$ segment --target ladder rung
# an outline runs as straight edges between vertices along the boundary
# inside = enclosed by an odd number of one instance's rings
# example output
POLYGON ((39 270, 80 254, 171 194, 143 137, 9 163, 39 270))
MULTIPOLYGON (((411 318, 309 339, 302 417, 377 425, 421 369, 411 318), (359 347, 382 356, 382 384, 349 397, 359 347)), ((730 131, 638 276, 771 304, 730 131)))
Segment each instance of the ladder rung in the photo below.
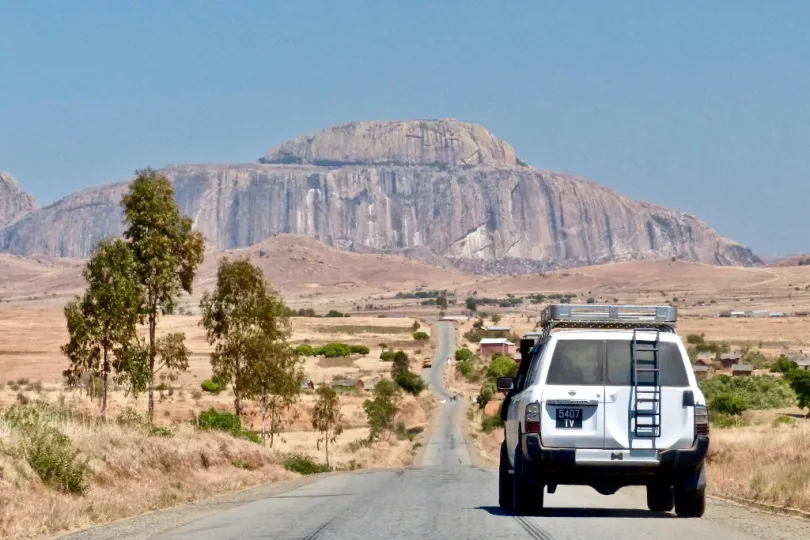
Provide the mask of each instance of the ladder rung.
POLYGON ((661 412, 655 411, 635 411, 635 416, 648 417, 659 416, 661 412))
POLYGON ((635 401, 638 403, 643 403, 652 402, 657 403, 661 401, 660 398, 637 398, 635 401))
POLYGON ((659 372, 661 368, 654 368, 640 367, 636 367, 635 370, 637 372, 659 372))

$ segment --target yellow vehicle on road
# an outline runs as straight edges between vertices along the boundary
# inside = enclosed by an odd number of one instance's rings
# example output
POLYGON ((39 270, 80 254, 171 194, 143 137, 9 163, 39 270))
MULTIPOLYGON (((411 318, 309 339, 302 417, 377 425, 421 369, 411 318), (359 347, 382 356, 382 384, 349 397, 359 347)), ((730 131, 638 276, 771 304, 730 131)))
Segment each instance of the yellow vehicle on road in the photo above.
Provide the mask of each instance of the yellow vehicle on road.
POLYGON ((424 359, 422 365, 423 368, 428 368, 432 367, 432 363, 431 359, 424 359))

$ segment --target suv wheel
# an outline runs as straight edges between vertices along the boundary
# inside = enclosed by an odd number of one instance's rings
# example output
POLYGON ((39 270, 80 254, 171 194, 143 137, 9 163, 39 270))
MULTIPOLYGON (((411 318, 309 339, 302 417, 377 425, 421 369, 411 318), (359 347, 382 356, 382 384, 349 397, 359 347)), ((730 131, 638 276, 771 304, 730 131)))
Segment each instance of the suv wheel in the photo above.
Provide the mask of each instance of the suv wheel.
POLYGON ((674 506, 674 495, 671 486, 651 485, 647 487, 647 505, 649 510, 653 512, 668 512, 672 510, 674 506))
POLYGON ((701 490, 679 491, 674 493, 675 512, 677 516, 685 518, 697 518, 702 517, 705 511, 705 491, 701 490))
POLYGON ((499 505, 501 509, 508 510, 512 510, 513 498, 513 476, 511 473, 506 443, 505 440, 501 446, 500 454, 499 473, 499 505))
POLYGON ((512 482, 513 486, 513 500, 512 504, 515 515, 520 516, 537 514, 542 510, 544 501, 544 485, 536 480, 529 467, 525 466, 522 453, 518 445, 515 452, 515 463, 514 474, 512 482))

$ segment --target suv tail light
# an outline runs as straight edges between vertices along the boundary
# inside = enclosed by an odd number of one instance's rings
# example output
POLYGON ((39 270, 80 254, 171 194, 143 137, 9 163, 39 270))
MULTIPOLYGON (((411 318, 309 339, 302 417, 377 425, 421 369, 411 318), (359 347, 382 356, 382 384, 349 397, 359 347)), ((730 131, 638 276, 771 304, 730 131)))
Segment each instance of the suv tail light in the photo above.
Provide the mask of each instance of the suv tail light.
POLYGON ((709 435, 709 421, 708 410, 705 405, 695 405, 694 410, 695 431, 696 435, 709 435))
POLYGON ((531 403, 526 406, 524 424, 526 433, 540 433, 541 407, 540 403, 531 403))

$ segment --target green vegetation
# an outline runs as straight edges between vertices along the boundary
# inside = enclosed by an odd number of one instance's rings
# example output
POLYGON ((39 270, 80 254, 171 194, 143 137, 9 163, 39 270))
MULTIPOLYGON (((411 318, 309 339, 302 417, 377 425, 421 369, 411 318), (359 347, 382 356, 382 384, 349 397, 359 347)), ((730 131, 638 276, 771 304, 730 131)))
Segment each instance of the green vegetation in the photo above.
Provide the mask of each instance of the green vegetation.
POLYGON ((148 327, 147 341, 144 345, 137 338, 123 348, 122 356, 127 367, 122 371, 130 375, 130 383, 133 389, 148 388, 148 412, 151 419, 154 411, 154 387, 156 375, 160 370, 163 378, 174 379, 188 368, 187 351, 183 345, 184 334, 171 334, 158 341, 156 331, 159 317, 173 312, 181 292, 192 293, 192 285, 198 265, 203 261, 204 239, 201 233, 192 230, 192 220, 182 215, 176 202, 172 185, 166 176, 149 168, 137 172, 121 202, 124 210, 124 237, 134 259, 134 271, 144 299, 139 310, 148 327))
POLYGON ((413 395, 417 396, 426 388, 426 384, 422 378, 409 370, 409 360, 407 354, 402 351, 398 351, 394 356, 391 371, 392 378, 397 385, 405 391, 413 395))
MULTIPOLYGON (((282 369, 273 376, 282 376, 295 379, 298 368, 296 358, 285 341, 291 333, 289 319, 285 316, 284 304, 276 292, 269 287, 262 271, 248 259, 230 260, 226 257, 219 262, 215 291, 205 293, 200 302, 202 317, 201 325, 205 328, 208 343, 215 346, 210 358, 213 374, 217 380, 229 384, 234 392, 234 409, 237 416, 241 416, 243 411, 243 400, 260 398, 267 391, 267 387, 259 388, 257 373, 270 369, 282 369), (264 363, 275 363, 276 368, 264 367, 264 363)), ((291 388, 289 384, 284 384, 284 392, 290 394, 287 401, 294 400, 300 387, 291 388)))
POLYGON ((88 285, 83 297, 77 297, 65 306, 64 310, 70 341, 60 349, 70 359, 70 367, 62 373, 70 387, 78 386, 84 376, 91 375, 101 379, 101 417, 106 419, 109 378, 115 373, 121 381, 139 380, 140 366, 130 365, 118 359, 125 358, 124 350, 137 339, 137 327, 140 317, 139 311, 143 301, 143 292, 137 282, 135 260, 126 242, 120 239, 114 240, 102 240, 96 248, 83 271, 83 276, 88 285))
POLYGON ((227 384, 222 383, 215 378, 209 378, 211 379, 206 379, 201 383, 201 387, 203 391, 213 394, 218 394, 223 391, 227 388, 227 384))
POLYGON ((504 423, 499 414, 493 415, 491 416, 484 414, 481 423, 481 429, 486 433, 490 433, 495 430, 503 428, 504 423))
POLYGON ((456 365, 455 367, 458 373, 469 379, 473 377, 475 373, 475 366, 477 358, 472 351, 465 347, 457 350, 455 354, 456 365))
POLYGON ((497 352, 493 357, 486 371, 484 381, 477 397, 476 401, 481 409, 486 408, 487 403, 492 400, 497 392, 497 378, 501 377, 516 376, 519 365, 511 358, 497 352))
POLYGON ((796 397, 786 379, 767 376, 733 377, 723 374, 700 382, 700 387, 709 403, 710 410, 714 408, 714 400, 723 395, 721 403, 727 403, 730 397, 738 397, 744 406, 744 409, 768 409, 788 407, 794 404, 796 397))
POLYGON ((299 453, 293 453, 286 456, 283 461, 283 465, 285 469, 302 475, 308 475, 320 473, 329 472, 333 469, 327 465, 316 462, 313 458, 305 454, 299 453))
POLYGON ((14 405, 3 412, 3 419, 18 435, 21 441, 20 450, 27 463, 45 485, 62 492, 79 495, 86 492, 91 471, 87 461, 79 458, 79 452, 68 438, 53 425, 58 418, 57 412, 44 402, 32 406, 14 405))
POLYGON ((425 333, 427 332, 418 331, 413 334, 413 338, 420 341, 429 340, 430 338, 429 334, 425 333))
POLYGON ((367 355, 371 350, 366 346, 358 345, 351 345, 340 343, 330 343, 320 347, 313 347, 307 344, 298 345, 294 349, 294 353, 298 356, 306 356, 310 357, 319 356, 323 356, 328 358, 347 357, 353 354, 367 355))
POLYGON ((255 433, 243 430, 240 417, 235 414, 225 411, 218 410, 212 407, 207 410, 200 413, 195 422, 199 429, 219 431, 231 434, 234 438, 240 438, 249 440, 260 444, 261 440, 255 433))
POLYGON ((349 314, 345 314, 341 312, 334 310, 330 310, 326 315, 326 317, 334 318, 345 317, 350 317, 350 315, 349 314))
POLYGON ((392 381, 384 379, 377 382, 373 391, 373 399, 364 400, 363 407, 366 414, 370 430, 369 437, 369 441, 383 440, 387 440, 391 433, 395 427, 395 419, 396 415, 399 410, 400 390, 392 381))
POLYGON ((329 455, 328 450, 330 442, 334 443, 338 435, 343 432, 342 417, 340 410, 340 402, 336 391, 328 385, 321 385, 317 390, 317 398, 313 408, 312 419, 312 427, 320 434, 316 444, 318 450, 321 442, 325 442, 325 450, 326 466, 329 467, 329 455))

